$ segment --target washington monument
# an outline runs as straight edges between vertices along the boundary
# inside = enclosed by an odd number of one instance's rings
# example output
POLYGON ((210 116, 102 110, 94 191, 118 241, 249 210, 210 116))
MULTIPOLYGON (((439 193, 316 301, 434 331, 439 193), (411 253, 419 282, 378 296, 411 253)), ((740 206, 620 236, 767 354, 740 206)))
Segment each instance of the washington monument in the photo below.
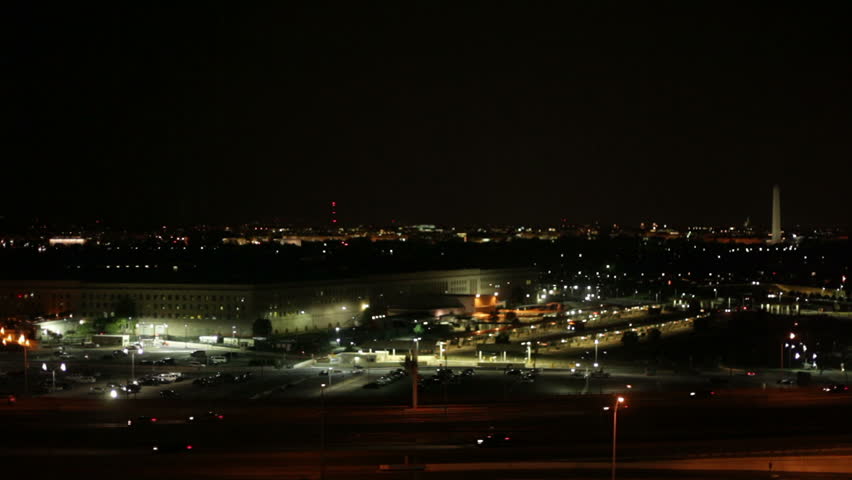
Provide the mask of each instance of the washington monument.
POLYGON ((775 184, 773 188, 772 220, 771 238, 768 244, 777 244, 782 241, 781 218, 780 189, 779 185, 775 184))

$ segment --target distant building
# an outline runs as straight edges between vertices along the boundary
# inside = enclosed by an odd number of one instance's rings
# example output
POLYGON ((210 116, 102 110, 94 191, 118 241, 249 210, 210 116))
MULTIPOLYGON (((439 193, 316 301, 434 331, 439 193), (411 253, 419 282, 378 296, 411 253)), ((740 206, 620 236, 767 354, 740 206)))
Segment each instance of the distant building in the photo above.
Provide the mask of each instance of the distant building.
POLYGON ((186 336, 215 335, 245 337, 251 336, 254 319, 268 318, 277 333, 289 333, 354 325, 372 304, 374 310, 406 296, 437 294, 463 295, 496 294, 506 297, 517 287, 532 289, 537 281, 537 272, 529 269, 465 269, 368 276, 349 279, 261 284, 102 283, 73 281, 0 281, 0 316, 23 315, 73 315, 74 320, 83 322, 116 315, 116 307, 122 303, 131 305, 135 313, 127 322, 127 329, 136 334, 186 336))

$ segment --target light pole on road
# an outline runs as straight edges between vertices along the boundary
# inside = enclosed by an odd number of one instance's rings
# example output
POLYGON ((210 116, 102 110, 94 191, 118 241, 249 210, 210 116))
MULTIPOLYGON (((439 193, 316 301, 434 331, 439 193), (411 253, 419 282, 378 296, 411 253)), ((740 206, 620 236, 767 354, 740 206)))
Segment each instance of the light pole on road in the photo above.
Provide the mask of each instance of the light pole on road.
MULTIPOLYGON (((42 371, 51 371, 52 375, 52 393, 56 391, 56 375, 55 377, 56 368, 51 368, 49 369, 46 363, 42 363, 42 371)), ((60 363, 59 369, 64 372, 66 371, 66 367, 65 363, 60 363)))
POLYGON ((615 480, 616 476, 616 462, 617 428, 617 414, 619 405, 625 402, 625 398, 621 396, 617 396, 614 407, 605 406, 603 410, 608 410, 613 409, 613 430, 612 449, 611 472, 611 480, 615 480))
POLYGON ((594 342, 595 353, 594 362, 594 367, 598 369, 598 349, 599 339, 595 339, 594 342))
MULTIPOLYGON (((130 350, 131 356, 131 381, 135 380, 135 355, 137 352, 136 348, 132 350, 130 350)), ((140 355, 144 353, 142 349, 138 349, 138 352, 140 355)), ((128 349, 126 347, 124 350, 125 354, 128 353, 128 349)))
POLYGON ((320 469, 320 479, 324 480, 325 476, 325 464, 324 460, 325 448, 325 408, 324 391, 326 387, 326 384, 321 384, 320 397, 321 395, 321 430, 320 434, 321 446, 321 452, 320 458, 321 462, 320 469))

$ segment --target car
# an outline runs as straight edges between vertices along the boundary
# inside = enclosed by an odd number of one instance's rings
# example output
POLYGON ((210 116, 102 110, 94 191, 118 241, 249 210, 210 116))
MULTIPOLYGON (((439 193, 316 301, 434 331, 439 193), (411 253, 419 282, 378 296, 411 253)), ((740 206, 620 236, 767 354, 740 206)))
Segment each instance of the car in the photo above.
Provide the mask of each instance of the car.
POLYGON ((103 395, 107 393, 108 391, 105 387, 94 386, 90 388, 88 393, 91 395, 103 395))
POLYGON ((822 388, 823 392, 832 393, 849 393, 849 387, 844 384, 833 384, 822 388))
POLYGON ((793 378, 781 378, 783 379, 779 379, 776 383, 780 385, 795 385, 797 381, 793 378))
POLYGON ((150 359, 143 359, 139 361, 140 365, 153 365, 154 363, 154 361, 150 359))
POLYGON ((126 356, 129 354, 123 350, 113 350, 112 353, 113 357, 117 357, 126 356))
POLYGON ((205 363, 204 363, 197 361, 194 360, 194 361, 189 362, 189 366, 192 367, 204 367, 206 366, 205 363))
POLYGON ((96 383, 97 379, 93 376, 90 376, 83 375, 73 378, 74 379, 72 380, 78 383, 82 383, 89 384, 96 383))
POLYGON ((508 447, 513 445, 513 438, 511 435, 503 433, 490 433, 476 440, 475 445, 478 447, 483 448, 508 447))
POLYGON ((505 372, 506 375, 510 375, 514 376, 523 374, 521 370, 516 368, 511 368, 513 369, 507 369, 505 372))
POLYGON ((169 372, 167 373, 162 373, 157 376, 163 383, 170 383, 175 382, 182 378, 182 374, 178 372, 169 372))
POLYGON ((196 414, 190 415, 187 419, 187 423, 199 424, 200 423, 218 423, 223 421, 225 417, 222 414, 211 411, 201 414, 196 414))
POLYGON ((689 392, 689 398, 694 399, 708 399, 716 397, 716 392, 711 390, 699 390, 697 391, 693 391, 689 392))
POLYGON ((138 380, 139 384, 143 386, 157 386, 161 384, 162 382, 156 377, 143 377, 138 380))
POLYGON ((610 373, 602 371, 603 370, 597 370, 599 371, 594 371, 590 373, 591 378, 608 378, 610 377, 610 373))
POLYGON ((127 426, 131 428, 141 428, 148 427, 156 425, 159 420, 157 417, 147 416, 139 416, 127 420, 127 426))
POLYGON ((141 391, 141 387, 139 384, 135 383, 128 383, 130 384, 123 385, 121 388, 122 391, 127 394, 135 394, 140 392, 141 391))
POLYGON ((463 376, 472 376, 475 374, 475 370, 472 368, 467 368, 463 370, 461 374, 463 376))
POLYGON ((210 356, 208 360, 210 364, 220 364, 227 363, 228 359, 226 357, 219 355, 215 355, 217 356, 210 356))
POLYGON ((166 399, 175 399, 180 398, 180 395, 174 390, 169 389, 171 390, 164 390, 159 392, 161 398, 166 399))
POLYGON ((152 446, 152 452, 156 454, 183 453, 187 453, 193 451, 195 447, 194 447, 193 443, 185 441, 166 441, 162 442, 159 442, 152 446))
POLYGON ((755 371, 750 370, 745 372, 745 375, 751 377, 757 376, 759 374, 755 371))
POLYGON ((206 351, 202 350, 196 350, 190 354, 191 357, 196 358, 206 358, 207 356, 206 351))
POLYGON ((15 394, 9 393, 4 393, 0 394, 0 399, 5 403, 8 405, 15 405, 17 401, 17 397, 15 394))

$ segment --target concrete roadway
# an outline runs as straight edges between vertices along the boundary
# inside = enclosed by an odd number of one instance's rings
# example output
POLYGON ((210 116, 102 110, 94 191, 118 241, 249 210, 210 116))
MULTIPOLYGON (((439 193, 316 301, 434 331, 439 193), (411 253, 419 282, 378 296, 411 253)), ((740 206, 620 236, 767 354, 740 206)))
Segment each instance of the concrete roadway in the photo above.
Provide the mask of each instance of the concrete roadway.
MULTIPOLYGON (((607 475, 611 419, 600 407, 612 397, 589 395, 547 400, 424 408, 415 412, 405 408, 365 406, 331 402, 322 408, 290 405, 276 400, 165 401, 145 400, 112 402, 98 399, 50 398, 24 400, 16 407, 0 408, 0 419, 6 441, 0 450, 0 461, 10 473, 21 467, 41 477, 97 472, 142 478, 319 478, 321 425, 325 423, 327 478, 375 478, 378 465, 404 463, 406 455, 411 462, 429 465, 414 478, 575 478, 598 477, 607 475), (192 454, 159 457, 150 455, 150 445, 161 438, 190 438, 198 442, 192 454), (472 446, 475 439, 492 428, 515 436, 518 446, 506 449, 477 449, 472 446), (181 423, 186 414, 214 408, 227 416, 221 425, 188 426, 181 423), (161 424, 149 430, 132 430, 121 424, 128 418, 143 414, 159 416, 161 424)), ((619 413, 619 456, 624 464, 618 478, 716 478, 703 473, 725 467, 747 470, 743 473, 725 473, 724 478, 748 478, 765 458, 778 458, 786 451, 808 459, 783 460, 775 470, 808 468, 822 472, 837 472, 846 457, 835 448, 849 448, 851 397, 822 395, 812 391, 782 392, 733 391, 726 397, 695 402, 675 393, 636 393, 630 396, 630 407, 619 413), (759 458, 727 461, 723 457, 749 452, 759 458), (788 451, 824 447, 823 452, 788 451), (674 474, 660 473, 664 468, 679 469, 674 474), (695 457, 712 454, 714 458, 695 457)), ((781 478, 849 478, 841 476, 798 476, 781 478)), ((389 478, 413 478, 408 474, 382 473, 389 478)))

